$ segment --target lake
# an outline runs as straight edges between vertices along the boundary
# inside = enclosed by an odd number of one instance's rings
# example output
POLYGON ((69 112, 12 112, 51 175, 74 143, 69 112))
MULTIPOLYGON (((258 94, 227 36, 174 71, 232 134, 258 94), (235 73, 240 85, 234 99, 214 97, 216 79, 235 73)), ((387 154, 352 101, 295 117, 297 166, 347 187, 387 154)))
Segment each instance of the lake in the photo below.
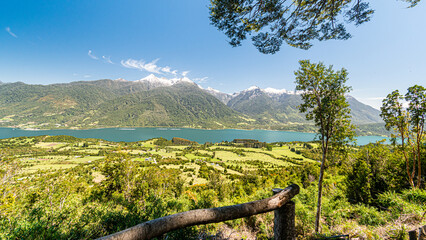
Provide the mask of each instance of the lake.
MULTIPOLYGON (((55 135, 68 135, 80 138, 97 138, 117 142, 121 141, 128 142, 147 140, 153 138, 162 137, 170 140, 174 137, 179 137, 200 143, 211 142, 231 141, 234 139, 255 139, 264 142, 312 141, 315 137, 315 133, 310 133, 283 131, 261 130, 238 130, 234 129, 214 130, 193 129, 185 128, 107 128, 99 129, 77 130, 62 129, 58 130, 28 130, 8 128, 0 128, 0 139, 24 136, 55 135)), ((377 136, 362 136, 357 138, 357 144, 362 145, 388 138, 377 136)))

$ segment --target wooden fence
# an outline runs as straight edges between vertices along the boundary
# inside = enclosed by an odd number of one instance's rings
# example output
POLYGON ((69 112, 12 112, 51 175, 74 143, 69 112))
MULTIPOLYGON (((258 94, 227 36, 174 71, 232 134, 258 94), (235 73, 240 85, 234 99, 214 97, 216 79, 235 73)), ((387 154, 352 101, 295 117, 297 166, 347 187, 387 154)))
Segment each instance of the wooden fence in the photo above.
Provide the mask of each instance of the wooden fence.
POLYGON ((241 204, 223 207, 206 209, 200 209, 179 213, 148 221, 114 234, 99 238, 103 240, 146 240, 161 236, 166 233, 175 230, 187 227, 211 223, 215 223, 247 217, 267 212, 274 211, 274 238, 282 240, 291 240, 295 239, 295 206, 294 202, 290 201, 293 197, 299 193, 299 185, 293 184, 284 189, 273 189, 273 196, 265 199, 241 204))
POLYGON ((409 240, 422 240, 426 239, 426 225, 411 231, 409 231, 409 240))

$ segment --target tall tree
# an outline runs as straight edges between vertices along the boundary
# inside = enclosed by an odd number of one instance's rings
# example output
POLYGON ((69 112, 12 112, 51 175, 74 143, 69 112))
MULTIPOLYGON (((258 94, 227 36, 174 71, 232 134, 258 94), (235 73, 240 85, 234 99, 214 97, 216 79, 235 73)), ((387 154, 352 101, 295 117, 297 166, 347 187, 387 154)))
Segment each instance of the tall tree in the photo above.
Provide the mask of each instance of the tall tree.
POLYGON ((343 68, 339 71, 334 71, 331 66, 327 67, 322 63, 312 63, 308 60, 303 60, 299 62, 301 67, 295 72, 296 80, 296 90, 302 91, 301 95, 303 102, 300 106, 300 111, 306 114, 306 120, 314 120, 315 124, 318 128, 319 139, 321 143, 322 157, 320 173, 318 184, 318 194, 317 211, 315 225, 315 231, 318 232, 320 223, 322 194, 322 185, 326 160, 329 152, 331 148, 338 149, 344 148, 348 142, 352 140, 354 135, 353 126, 350 121, 350 110, 348 102, 346 100, 345 94, 349 92, 351 88, 345 85, 348 75, 347 70, 343 68))
MULTIPOLYGON (((311 40, 324 40, 337 39, 344 40, 352 37, 346 30, 346 24, 353 24, 357 26, 370 20, 374 11, 370 8, 367 0, 252 0, 211 0, 210 13, 210 19, 213 25, 225 33, 230 40, 231 46, 238 46, 249 36, 253 34, 252 39, 253 43, 261 53, 274 53, 279 51, 281 45, 285 42, 291 46, 306 49, 312 46, 311 40)), ((401 0, 410 3, 409 7, 414 7, 421 0, 401 0)))
POLYGON ((392 134, 392 138, 399 138, 401 142, 400 148, 403 153, 406 164, 406 172, 410 186, 420 188, 421 184, 421 153, 422 141, 424 137, 424 127, 426 119, 426 89, 422 86, 417 85, 409 87, 405 96, 401 95, 397 89, 391 93, 383 100, 383 104, 381 108, 381 116, 385 122, 387 130, 392 130, 397 134, 392 134), (404 100, 408 102, 408 108, 404 108, 403 105, 404 100), (415 183, 415 175, 417 169, 417 186, 415 183), (411 157, 411 172, 410 169, 410 155, 411 157))

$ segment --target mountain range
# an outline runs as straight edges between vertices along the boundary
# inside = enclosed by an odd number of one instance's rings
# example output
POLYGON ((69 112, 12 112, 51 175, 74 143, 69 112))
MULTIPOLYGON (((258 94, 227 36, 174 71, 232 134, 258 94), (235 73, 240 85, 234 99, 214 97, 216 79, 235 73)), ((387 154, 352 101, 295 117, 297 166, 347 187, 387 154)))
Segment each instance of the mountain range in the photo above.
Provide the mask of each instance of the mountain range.
MULTIPOLYGON (((313 129, 312 123, 306 121, 303 114, 299 113, 297 106, 301 103, 300 94, 290 91, 267 88, 251 87, 238 93, 230 94, 220 92, 211 88, 204 89, 186 77, 171 79, 161 78, 154 75, 150 75, 142 79, 135 81, 129 81, 122 79, 111 80, 83 81, 60 84, 42 85, 31 85, 20 82, 0 84, 0 126, 7 127, 36 128, 82 128, 115 127, 179 127, 202 128, 234 128, 249 129, 253 128, 272 129, 299 130, 304 131, 313 129)), ((353 123, 359 125, 374 124, 383 125, 379 115, 379 111, 348 96, 347 98, 351 108, 352 118, 353 123)))

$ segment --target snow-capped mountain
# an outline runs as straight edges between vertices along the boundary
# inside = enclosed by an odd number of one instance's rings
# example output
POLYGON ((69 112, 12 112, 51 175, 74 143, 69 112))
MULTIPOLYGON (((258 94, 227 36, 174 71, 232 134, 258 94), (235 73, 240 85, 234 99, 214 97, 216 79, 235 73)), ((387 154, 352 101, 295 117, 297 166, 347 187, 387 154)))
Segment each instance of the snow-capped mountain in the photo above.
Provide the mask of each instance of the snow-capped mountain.
MULTIPOLYGON (((301 95, 300 97, 301 92, 270 88, 263 89, 256 86, 252 86, 235 94, 227 94, 211 88, 206 89, 205 91, 211 94, 235 111, 246 114, 259 122, 263 122, 266 124, 272 124, 277 122, 284 123, 292 122, 305 123, 306 121, 304 115, 299 112, 298 107, 302 102, 301 95)), ((348 101, 352 111, 353 121, 355 124, 374 123, 381 122, 379 111, 367 105, 361 103, 351 96, 348 96, 348 101)))
POLYGON ((187 77, 177 78, 168 79, 164 77, 158 77, 153 74, 151 74, 146 77, 139 80, 136 80, 135 83, 147 83, 155 87, 164 86, 171 86, 178 83, 187 83, 196 84, 188 78, 187 77))
POLYGON ((230 94, 224 93, 210 87, 207 87, 209 88, 203 90, 207 92, 214 96, 218 99, 223 103, 226 105, 229 101, 230 100, 231 100, 233 96, 230 94))
POLYGON ((292 95, 296 94, 300 94, 299 92, 283 89, 267 88, 262 90, 269 95, 275 95, 288 94, 292 95))
POLYGON ((242 94, 251 93, 250 98, 252 99, 262 94, 265 94, 272 98, 278 98, 283 95, 299 95, 300 93, 301 92, 290 91, 292 90, 281 89, 269 88, 263 89, 257 86, 252 86, 248 88, 239 92, 234 93, 232 94, 224 93, 210 87, 208 87, 205 91, 213 95, 223 102, 224 104, 228 104, 229 101, 234 98, 242 94))

